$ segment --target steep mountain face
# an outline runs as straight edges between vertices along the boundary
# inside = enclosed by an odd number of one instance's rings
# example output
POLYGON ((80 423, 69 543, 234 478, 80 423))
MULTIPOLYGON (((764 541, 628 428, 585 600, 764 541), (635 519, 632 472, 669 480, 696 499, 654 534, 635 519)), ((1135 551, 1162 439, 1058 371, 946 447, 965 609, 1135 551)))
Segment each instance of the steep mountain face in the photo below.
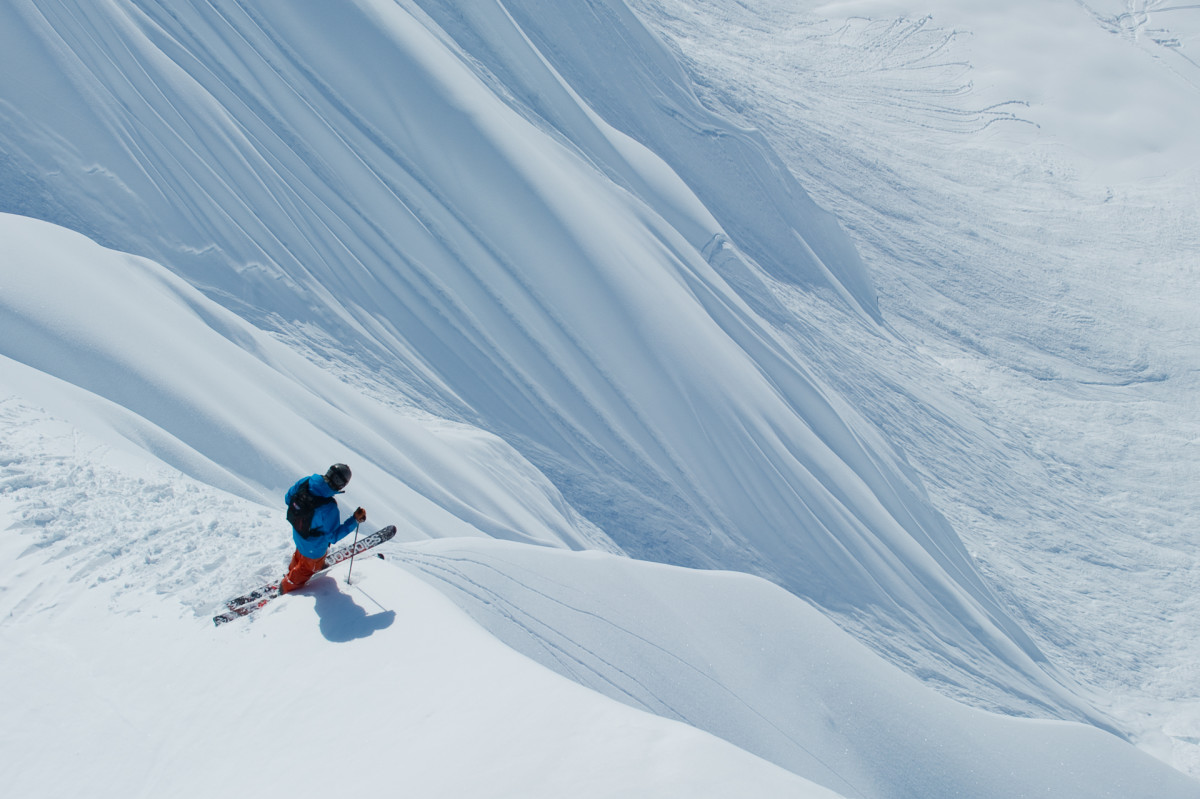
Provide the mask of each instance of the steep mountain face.
MULTIPOLYGON (((536 3, 342 2, 162 4, 141 0, 79 5, 51 0, 19 0, 0 9, 0 211, 42 218, 166 266, 191 287, 165 279, 172 303, 195 309, 203 323, 282 380, 270 393, 305 392, 314 379, 245 322, 270 331, 398 414, 431 415, 504 445, 463 447, 477 484, 567 507, 546 527, 557 544, 611 548, 645 560, 756 572, 825 609, 928 680, 974 701, 1015 711, 1091 716, 1043 667, 1041 654, 986 588, 952 529, 932 507, 901 454, 809 365, 768 285, 782 281, 825 301, 839 324, 886 337, 865 269, 834 221, 811 202, 763 141, 702 109, 674 61, 620 2, 536 3), (190 293, 197 289, 241 318, 223 317, 190 293)), ((121 271, 97 275, 97 302, 69 332, 37 308, 36 297, 51 286, 35 270, 2 301, 12 329, 0 352, 132 411, 182 446, 152 449, 171 465, 268 501, 333 446, 298 434, 294 462, 264 457, 217 364, 212 378, 154 396, 52 356, 120 310, 121 271)), ((382 472, 379 512, 428 537, 494 530, 479 500, 454 494, 462 481, 420 482, 411 460, 455 457, 452 436, 421 448, 417 432, 380 446, 386 411, 358 406, 330 385, 293 412, 298 419, 340 414, 321 431, 356 455, 356 473, 382 472)), ((153 390, 156 364, 189 360, 184 342, 138 337, 122 346, 154 348, 155 356, 121 360, 153 390)))

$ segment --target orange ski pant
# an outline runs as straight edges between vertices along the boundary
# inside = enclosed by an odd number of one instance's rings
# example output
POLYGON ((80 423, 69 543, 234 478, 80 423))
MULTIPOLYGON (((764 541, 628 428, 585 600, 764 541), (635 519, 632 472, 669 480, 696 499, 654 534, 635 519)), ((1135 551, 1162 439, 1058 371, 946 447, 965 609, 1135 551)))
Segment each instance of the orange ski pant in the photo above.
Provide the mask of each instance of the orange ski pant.
POLYGON ((317 572, 324 568, 325 562, 324 556, 318 559, 307 558, 296 551, 292 557, 287 574, 281 582, 280 593, 285 594, 301 587, 317 572))

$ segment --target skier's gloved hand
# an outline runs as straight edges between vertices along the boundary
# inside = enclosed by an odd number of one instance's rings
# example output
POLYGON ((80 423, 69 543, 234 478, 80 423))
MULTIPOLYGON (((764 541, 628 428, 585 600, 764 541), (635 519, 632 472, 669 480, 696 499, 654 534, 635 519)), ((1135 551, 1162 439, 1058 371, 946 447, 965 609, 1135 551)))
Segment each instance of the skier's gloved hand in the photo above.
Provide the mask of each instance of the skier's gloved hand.
POLYGON ((358 507, 354 513, 354 517, 357 522, 361 523, 365 522, 367 517, 365 511, 362 507, 358 507))

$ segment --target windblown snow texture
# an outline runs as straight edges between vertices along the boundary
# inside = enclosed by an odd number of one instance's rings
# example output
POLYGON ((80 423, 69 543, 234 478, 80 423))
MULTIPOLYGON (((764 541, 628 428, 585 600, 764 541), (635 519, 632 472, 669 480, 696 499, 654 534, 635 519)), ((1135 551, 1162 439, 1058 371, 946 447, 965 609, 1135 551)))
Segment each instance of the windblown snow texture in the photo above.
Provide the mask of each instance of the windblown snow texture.
MULTIPOLYGON (((372 365, 417 405, 498 434, 547 475, 570 503, 630 555, 688 565, 758 572, 840 614, 887 628, 915 646, 905 656, 991 697, 1016 693, 1047 709, 1074 703, 1034 665, 1040 654, 984 588, 960 544, 886 440, 798 360, 713 263, 752 276, 761 269, 827 288, 873 316, 874 305, 852 248, 754 136, 715 123, 685 88, 667 53, 620 6, 592 5, 583 16, 550 3, 537 10, 540 34, 525 32, 501 6, 486 4, 488 62, 472 57, 484 20, 440 26, 419 8, 376 2, 251 7, 232 2, 180 8, 132 2, 100 6, 18 3, 3 12, 9 122, 2 130, 11 159, 2 192, 9 211, 37 212, 131 252, 151 256, 251 321, 335 342, 328 354, 372 365), (661 157, 600 118, 605 112, 620 122, 700 128, 693 136, 661 135, 675 144, 661 157), (539 38, 568 34, 585 37, 605 59, 584 65, 536 49, 539 38), (753 236, 744 233, 756 205, 773 196, 779 209, 753 236), (30 205, 47 194, 72 208, 69 218, 30 205), (990 667, 963 673, 959 647, 990 667), (602 63, 618 65, 626 74, 597 72, 602 63)), ((257 489, 285 484, 290 458, 259 457, 267 440, 312 441, 307 436, 257 429, 235 438, 199 434, 248 427, 227 404, 231 387, 193 378, 187 388, 153 400, 128 384, 85 387, 150 419, 205 459, 257 489)), ((69 362, 16 350, 11 356, 74 382, 69 362)), ((337 434, 384 473, 398 476, 396 465, 337 434)), ((314 407, 299 415, 311 421, 335 416, 314 407)), ((185 363, 190 353, 164 350, 164 358, 185 363)), ((96 304, 116 306, 120 299, 94 295, 96 304)))
MULTIPOLYGON (((924 682, 981 707, 1089 722, 1106 730, 1111 724, 1050 663, 986 582, 879 420, 869 421, 826 337, 892 342, 863 260, 835 220, 814 204, 764 138, 705 107, 674 55, 619 1, 450 3, 365 0, 287 3, 16 0, 0 8, 0 226, 6 246, 0 279, 0 390, 13 397, 12 420, 39 418, 26 402, 84 429, 89 440, 150 455, 231 501, 275 509, 293 479, 336 460, 353 464, 355 497, 378 522, 398 521, 406 539, 472 537, 631 556, 678 566, 746 572, 777 583, 782 604, 810 602, 924 682), (836 321, 836 332, 812 333, 805 307, 836 321)), ((232 594, 227 566, 252 571, 287 547, 250 544, 226 522, 121 525, 108 504, 75 543, 63 543, 61 513, 44 516, 12 455, 17 525, 42 535, 24 555, 69 560, 122 600, 141 579, 208 617, 203 596, 232 594), (196 541, 209 558, 170 566, 158 547, 196 541)), ((818 733, 809 727, 788 752, 761 750, 765 722, 755 701, 745 746, 834 790, 910 796, 921 784, 953 796, 972 766, 964 754, 944 784, 887 770, 844 783, 797 755, 818 733)), ((1137 753, 1105 733, 1072 725, 1066 734, 1083 764, 1137 753)), ((657 665, 601 659, 600 681, 647 680, 657 665)), ((51 613, 42 584, 27 576, 12 601, 51 613)), ((482 618, 469 575, 446 590, 482 618)), ((718 718, 696 723, 733 741, 740 734, 718 718)), ((65 504, 74 472, 65 470, 53 489, 65 504)), ((972 724, 951 711, 943 740, 972 724)), ((71 469, 98 468, 86 453, 70 451, 71 469)), ((572 622, 538 613, 578 643, 572 622)), ((358 640, 336 622, 329 643, 358 640)), ((410 589, 389 578, 389 605, 410 589)), ((687 702, 705 695, 696 682, 681 688, 687 702)), ((533 557, 514 569, 555 570, 533 557)), ((385 627, 345 623, 368 638, 385 627)), ((755 777, 776 787, 777 772, 764 768, 755 777)), ((1012 787, 998 777, 989 783, 998 796, 1012 787)), ((597 579, 602 594, 621 581, 597 579)), ((636 691, 620 700, 649 704, 636 691)))

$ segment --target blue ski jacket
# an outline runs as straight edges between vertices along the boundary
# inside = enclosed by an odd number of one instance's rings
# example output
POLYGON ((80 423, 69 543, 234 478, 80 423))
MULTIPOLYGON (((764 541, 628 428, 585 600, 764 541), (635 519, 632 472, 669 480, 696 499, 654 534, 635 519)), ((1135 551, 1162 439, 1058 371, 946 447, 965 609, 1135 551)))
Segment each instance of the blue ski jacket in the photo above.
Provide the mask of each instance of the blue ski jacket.
MULTIPOLYGON (((310 527, 310 533, 318 531, 322 534, 305 539, 293 528, 293 539, 297 550, 305 557, 316 559, 324 556, 331 545, 358 529, 358 524, 353 516, 341 523, 337 501, 318 506, 315 510, 310 527)), ((296 482, 285 494, 285 507, 289 506, 295 493, 301 484, 307 481, 309 491, 316 496, 333 497, 339 492, 335 492, 320 474, 313 474, 296 482)))

